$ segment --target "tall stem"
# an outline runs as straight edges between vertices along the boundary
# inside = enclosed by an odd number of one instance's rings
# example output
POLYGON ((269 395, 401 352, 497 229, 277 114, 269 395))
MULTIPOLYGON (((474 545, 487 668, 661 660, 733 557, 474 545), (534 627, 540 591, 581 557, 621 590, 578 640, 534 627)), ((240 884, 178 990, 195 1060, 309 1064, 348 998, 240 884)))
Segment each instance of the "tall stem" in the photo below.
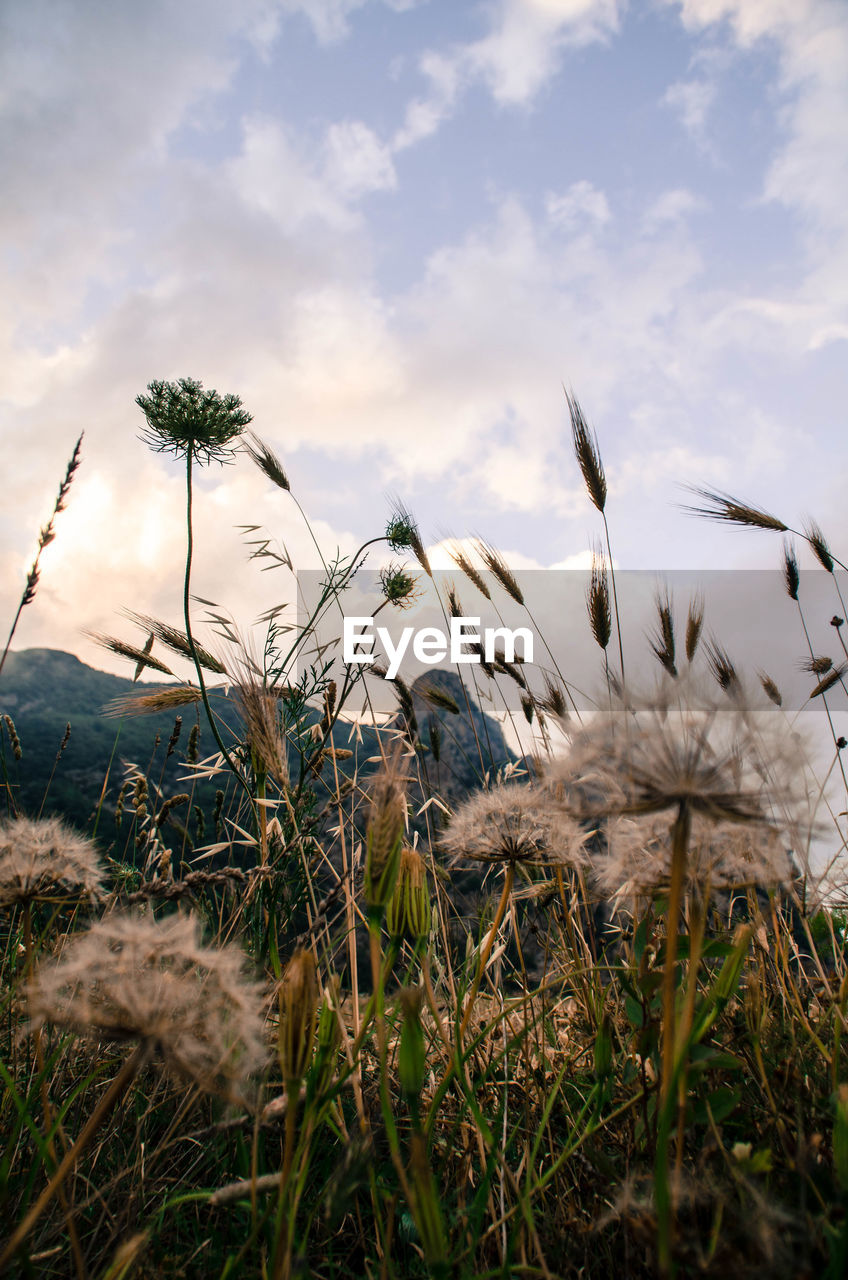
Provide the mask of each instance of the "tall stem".
POLYGON ((663 982, 663 1040, 661 1096, 665 1100, 671 1084, 674 1066, 676 966, 679 920, 682 901, 691 824, 691 812, 687 801, 682 799, 672 830, 672 856, 671 877, 666 926, 666 949, 663 982))
POLYGON ((504 918, 513 884, 515 871, 514 863, 510 862, 507 867, 503 889, 493 924, 489 933, 487 941, 479 961, 476 975, 469 995, 459 1031, 458 1048, 461 1053, 461 1042, 467 1028, 486 966, 490 956, 501 924, 504 918))
POLYGON ((188 449, 186 455, 186 503, 187 545, 184 582, 184 619, 187 640, 194 664, 201 696, 209 725, 216 743, 232 773, 247 793, 252 802, 250 787, 233 761, 215 725, 199 658, 191 630, 190 605, 190 586, 193 555, 193 533, 192 510, 193 499, 192 478, 192 451, 188 449))
POLYGON ((69 1148, 50 1181, 0 1253, 0 1273, 4 1269, 24 1242, 58 1190, 100 1126, 129 1086, 151 1051, 151 1047, 148 1042, 142 1042, 124 1063, 120 1071, 100 1100, 73 1145, 69 1148))
POLYGON ((616 582, 611 550, 611 544, 608 525, 605 512, 601 510, 605 533, 613 595, 613 600, 620 659, 620 665, 622 685, 625 681, 625 675, 623 653, 623 646, 619 608, 617 598, 616 582))

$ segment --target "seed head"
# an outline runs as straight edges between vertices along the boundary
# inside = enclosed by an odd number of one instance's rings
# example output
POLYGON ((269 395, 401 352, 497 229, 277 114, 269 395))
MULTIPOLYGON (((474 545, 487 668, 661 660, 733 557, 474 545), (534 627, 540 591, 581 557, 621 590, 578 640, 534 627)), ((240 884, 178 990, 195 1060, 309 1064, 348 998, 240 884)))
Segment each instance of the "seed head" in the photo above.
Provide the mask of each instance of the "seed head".
POLYGON ((251 432, 249 442, 244 443, 244 450, 272 483, 286 492, 290 492, 290 483, 281 462, 268 446, 251 432))
POLYGON ((687 660, 690 664, 694 657, 700 639, 704 618, 704 604, 703 597, 699 595, 692 599, 688 612, 685 648, 687 660))
POLYGON ((588 861, 584 852, 587 833, 562 807, 552 794, 527 785, 511 785, 477 793, 458 808, 441 840, 442 847, 448 854, 486 863, 518 863, 567 865, 578 867, 588 861))
POLYGON ((380 581, 382 594, 388 602, 403 609, 411 606, 419 594, 417 587, 417 579, 406 571, 404 567, 392 564, 380 570, 380 581))
POLYGON ((606 650, 610 642, 612 624, 611 615, 609 582, 606 564, 602 552, 595 550, 593 554, 590 582, 587 594, 587 606, 592 633, 601 650, 606 650))
POLYGON ((306 1073, 312 1054, 317 1022, 318 998, 318 984, 315 963, 311 950, 297 949, 291 957, 279 985, 278 994, 280 1025, 278 1046, 282 1072, 287 1085, 299 1082, 306 1073))
POLYGON ((786 532, 789 528, 781 520, 773 515, 742 502, 725 493, 695 486, 688 486, 689 490, 707 505, 701 506, 684 506, 683 510, 691 514, 725 523, 737 524, 742 526, 782 532, 786 532))
POLYGON ((667 590, 664 595, 658 595, 655 602, 658 616, 657 631, 650 641, 653 652, 664 669, 673 677, 677 677, 677 669, 675 663, 675 639, 671 598, 667 590))
POLYGON ((784 564, 783 568, 784 580, 787 592, 791 599, 798 601, 800 578, 799 566, 793 545, 787 541, 784 545, 784 564))
POLYGON ((375 781, 366 840, 365 873, 365 894, 369 909, 379 915, 385 910, 391 898, 400 866, 401 852, 407 814, 406 797, 406 779, 401 774, 396 758, 384 768, 375 781))
POLYGON ((0 821, 0 908, 38 900, 48 901, 100 897, 102 872, 98 862, 97 849, 92 841, 74 832, 58 818, 36 819, 18 817, 0 821))
POLYGON ((512 571, 494 547, 487 543, 482 539, 477 539, 477 551, 486 566, 493 574, 510 597, 520 606, 524 606, 524 597, 518 582, 512 571))
MULTIPOLYGON (((764 823, 740 824, 727 822, 712 823, 703 817, 697 817, 692 824, 686 863, 686 892, 703 895, 713 891, 759 887, 772 889, 789 883, 792 877, 791 861, 778 832, 764 823)), ((599 859, 595 866, 596 879, 602 890, 617 897, 645 897, 662 895, 669 890, 672 864, 672 847, 669 822, 656 814, 647 818, 619 818, 608 827, 608 855, 599 859)))
POLYGON ((455 547, 450 552, 451 557, 459 568, 487 599, 491 599, 490 591, 480 572, 476 568, 461 548, 455 547))
POLYGON ((820 563, 827 572, 833 574, 835 565, 832 555, 823 533, 817 522, 810 520, 805 527, 805 536, 807 541, 820 563))
POLYGON ((597 510, 603 514, 607 497, 607 484, 601 458, 596 434, 590 430, 577 399, 566 390, 566 398, 570 414, 574 449, 590 498, 597 510))
POLYGON ((763 746, 750 722, 741 697, 720 703, 689 680, 665 677, 654 693, 643 699, 627 691, 616 700, 610 715, 600 714, 573 737, 570 751, 550 772, 549 785, 564 792, 566 805, 578 816, 597 817, 613 814, 644 814, 679 809, 682 805, 715 821, 752 821, 764 817, 763 746))
POLYGON ((209 1091, 235 1097, 244 1093, 248 1076, 262 1067, 267 1057, 261 1010, 261 988, 243 978, 244 956, 236 947, 211 948, 201 945, 199 920, 191 916, 177 914, 161 920, 133 915, 106 917, 87 931, 70 938, 57 961, 41 964, 30 987, 30 1010, 35 1025, 49 1022, 72 1029, 92 1040, 145 1042, 161 1057, 167 1070, 209 1091))
POLYGON ((411 550, 428 576, 432 578, 432 570, 427 556, 416 520, 400 501, 396 501, 394 509, 387 525, 385 536, 390 547, 395 551, 411 550))

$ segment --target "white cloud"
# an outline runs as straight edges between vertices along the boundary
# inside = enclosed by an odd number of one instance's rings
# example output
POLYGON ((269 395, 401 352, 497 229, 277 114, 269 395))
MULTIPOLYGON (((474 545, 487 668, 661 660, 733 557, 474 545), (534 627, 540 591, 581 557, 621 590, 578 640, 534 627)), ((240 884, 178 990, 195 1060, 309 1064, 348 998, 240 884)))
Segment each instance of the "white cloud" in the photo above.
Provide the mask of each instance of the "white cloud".
POLYGON ((610 221, 611 215, 606 195, 584 179, 571 185, 564 194, 549 193, 546 198, 546 211, 550 220, 564 229, 573 229, 584 223, 592 224, 601 227, 610 221))
POLYGON ((476 82, 483 82, 498 103, 514 106, 527 105, 560 68, 565 50, 609 39, 618 32, 624 0, 497 0, 488 7, 489 31, 478 40, 455 46, 447 52, 426 51, 417 66, 430 85, 427 95, 410 100, 403 125, 396 135, 393 145, 398 151, 432 135, 453 114, 462 92, 476 82))
POLYGON ((699 143, 706 144, 706 128, 708 115, 716 99, 718 86, 712 81, 704 79, 693 79, 688 81, 678 81, 671 85, 666 92, 663 99, 664 104, 677 111, 686 130, 699 143))
POLYGON ((646 211, 643 220, 643 225, 646 230, 650 231, 683 221, 694 213, 703 211, 706 207, 706 202, 692 192, 684 188, 675 188, 663 192, 646 211))
POLYGON ((430 85, 429 94, 422 98, 415 98, 407 105, 403 125, 396 133, 392 144, 395 151, 400 151, 432 135, 451 114, 457 101, 461 81, 462 57, 442 55, 429 50, 421 56, 418 68, 430 85))
POLYGON ((381 142, 373 131, 361 121, 346 120, 331 126, 328 132, 326 145, 328 154, 327 173, 330 180, 343 194, 355 197, 371 191, 391 189, 397 185, 397 178, 389 149, 381 142))
POLYGON ((814 333, 848 322, 848 147, 848 10, 841 0, 679 0, 682 19, 691 30, 712 32, 718 23, 726 23, 739 47, 746 50, 761 42, 777 54, 781 100, 777 116, 781 139, 764 175, 762 199, 784 205, 796 218, 806 256, 807 277, 795 287, 797 296, 783 299, 794 322, 795 307, 808 308, 813 315, 813 333, 808 328, 800 346, 809 346, 814 333))
POLYGON ((268 215, 285 231, 293 232, 310 219, 317 219, 341 230, 351 225, 351 216, 343 200, 316 170, 315 164, 298 152, 285 127, 276 120, 259 117, 243 121, 243 147, 238 157, 228 163, 225 172, 243 200, 252 207, 268 215))
POLYGON ((501 0, 494 10, 494 20, 489 35, 465 48, 463 57, 472 74, 483 79, 498 102, 520 104, 529 101, 558 69, 563 51, 568 47, 577 47, 608 38, 619 29, 619 6, 616 0, 501 0))

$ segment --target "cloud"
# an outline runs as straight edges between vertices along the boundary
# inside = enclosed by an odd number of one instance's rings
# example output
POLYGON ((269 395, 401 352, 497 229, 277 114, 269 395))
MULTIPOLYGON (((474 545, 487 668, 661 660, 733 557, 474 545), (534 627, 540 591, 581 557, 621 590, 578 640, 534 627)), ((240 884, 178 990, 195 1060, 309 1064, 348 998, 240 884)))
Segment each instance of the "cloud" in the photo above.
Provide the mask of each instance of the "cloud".
POLYGON ((704 79, 694 79, 686 81, 678 81, 670 86, 663 97, 663 103, 677 112, 686 131, 700 144, 705 145, 707 140, 706 128, 708 116, 717 96, 717 86, 715 82, 704 79))
POLYGON ((563 51, 569 47, 578 47, 609 38, 619 29, 619 6, 615 0, 501 0, 495 8, 491 31, 482 39, 466 47, 462 55, 471 75, 484 81, 497 101, 506 104, 522 104, 528 102, 558 69, 563 51))
MULTIPOLYGON (((351 215, 339 191, 325 181, 312 162, 299 152, 285 126, 278 121, 261 117, 249 117, 243 123, 243 144, 240 154, 225 165, 225 173, 245 204, 268 215, 283 231, 294 232, 307 220, 316 219, 338 230, 343 230, 351 225, 351 215)), ((333 165, 332 144, 329 164, 333 165)))
POLYGON ((454 46, 446 52, 427 51, 419 58, 418 69, 430 85, 428 93, 409 102, 402 127, 396 133, 393 144, 396 151, 404 149, 434 134, 455 110, 463 93, 476 83, 484 83, 496 102, 505 106, 526 106, 560 69, 565 50, 607 40, 618 32, 623 0, 498 0, 489 6, 489 31, 479 39, 454 46))
POLYGON ((646 211, 643 218, 643 227, 648 231, 667 228, 669 224, 676 224, 685 220, 694 213, 703 212, 707 206, 705 200, 684 188, 673 188, 662 193, 650 206, 646 211))
POLYGON ((546 198, 546 211, 550 220, 562 228, 572 229, 583 223, 601 227, 610 221, 611 215, 607 199, 604 193, 585 180, 581 180, 573 184, 564 194, 549 193, 546 198))
POLYGON ((397 178, 389 149, 381 142, 373 131, 361 121, 346 120, 332 125, 328 131, 326 144, 328 153, 327 172, 331 181, 343 194, 354 197, 373 191, 392 189, 397 186, 397 178))

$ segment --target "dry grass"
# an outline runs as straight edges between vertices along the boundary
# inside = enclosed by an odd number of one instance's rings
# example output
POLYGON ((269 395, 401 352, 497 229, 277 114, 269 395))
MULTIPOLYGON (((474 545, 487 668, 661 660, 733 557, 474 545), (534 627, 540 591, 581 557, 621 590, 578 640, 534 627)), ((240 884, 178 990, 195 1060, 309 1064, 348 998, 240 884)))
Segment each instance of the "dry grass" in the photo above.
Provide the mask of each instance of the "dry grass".
MULTIPOLYGON (((132 770, 117 805, 132 829, 121 851, 100 813, 99 845, 56 822, 16 815, 11 783, 0 838, 3 1001, 0 1184, 4 1222, 15 1225, 0 1262, 38 1276, 455 1277, 843 1276, 848 1255, 848 979, 843 812, 814 830, 834 854, 826 882, 805 861, 811 819, 797 740, 785 738, 778 689, 762 672, 773 724, 746 705, 743 675, 715 639, 702 646, 704 603, 692 600, 686 623, 686 668, 678 675, 673 600, 660 594, 651 645, 660 683, 643 699, 608 669, 609 713, 581 726, 569 713, 566 676, 543 665, 478 667, 490 712, 504 677, 520 675, 528 725, 523 759, 451 809, 440 786, 441 753, 463 708, 444 690, 424 692, 438 720, 423 751, 410 688, 394 682, 403 715, 381 729, 347 720, 363 686, 305 662, 296 681, 288 634, 271 632, 262 661, 244 658, 239 679, 245 720, 220 754, 194 767, 220 789, 191 864, 175 811, 190 812, 193 790, 165 794, 149 768, 132 770), (554 754, 548 715, 558 722, 560 750, 554 754)), ((576 457, 593 504, 603 517, 608 491, 596 439, 569 396, 576 457)), ((617 613, 607 544, 591 578, 587 619, 606 655, 617 613)), ((723 495, 701 490, 704 514, 735 524, 783 532, 781 520, 723 495)), ((185 683, 121 703, 121 713, 176 708, 203 695, 185 683)), ((399 507, 385 536, 430 568, 415 520, 399 507)), ((193 659, 189 633, 140 615, 135 621, 178 656, 193 659)), ((482 561, 520 609, 522 584, 491 546, 480 543, 482 561)), ((322 607, 341 597, 358 557, 329 566, 322 607)), ((247 450, 269 479, 289 491, 280 463, 257 441, 247 450)), ((839 662, 820 674, 815 699, 841 697, 839 662)), ((839 563, 813 523, 806 544, 824 569, 839 563)), ((139 664, 151 651, 105 637, 112 650, 139 664)), ((458 554, 457 566, 488 596, 478 571, 458 554)), ((462 613, 452 591, 445 612, 462 613)))

